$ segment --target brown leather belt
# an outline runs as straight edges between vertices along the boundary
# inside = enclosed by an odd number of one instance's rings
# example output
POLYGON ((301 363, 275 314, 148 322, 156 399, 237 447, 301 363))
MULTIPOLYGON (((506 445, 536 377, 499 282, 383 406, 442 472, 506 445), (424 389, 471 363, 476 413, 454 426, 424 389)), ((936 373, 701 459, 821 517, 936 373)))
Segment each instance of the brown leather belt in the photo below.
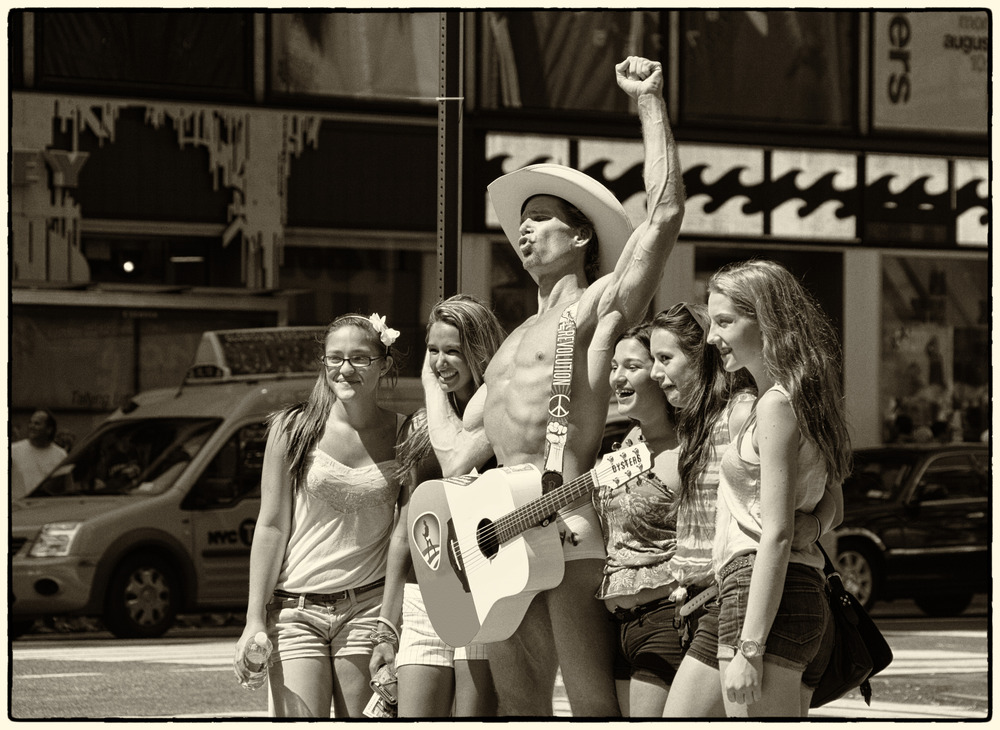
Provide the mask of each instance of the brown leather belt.
POLYGON ((739 570, 744 568, 753 566, 755 559, 755 553, 748 553, 748 554, 737 556, 730 561, 719 571, 718 578, 720 584, 726 577, 739 570))
POLYGON ((301 599, 312 602, 334 602, 344 600, 350 596, 352 591, 356 596, 374 589, 384 586, 385 582, 385 577, 356 588, 328 593, 294 593, 278 589, 273 590, 274 596, 281 598, 301 599))

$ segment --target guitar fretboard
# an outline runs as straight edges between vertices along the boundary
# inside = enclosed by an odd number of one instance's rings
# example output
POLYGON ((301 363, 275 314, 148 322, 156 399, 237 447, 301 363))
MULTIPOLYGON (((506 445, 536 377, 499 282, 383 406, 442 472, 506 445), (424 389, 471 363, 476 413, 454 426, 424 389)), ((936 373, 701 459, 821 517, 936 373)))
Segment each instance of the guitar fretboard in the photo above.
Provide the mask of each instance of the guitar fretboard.
POLYGON ((525 504, 497 520, 493 524, 497 541, 502 544, 516 537, 526 530, 537 526, 561 508, 590 492, 596 482, 591 471, 555 489, 539 498, 525 504))

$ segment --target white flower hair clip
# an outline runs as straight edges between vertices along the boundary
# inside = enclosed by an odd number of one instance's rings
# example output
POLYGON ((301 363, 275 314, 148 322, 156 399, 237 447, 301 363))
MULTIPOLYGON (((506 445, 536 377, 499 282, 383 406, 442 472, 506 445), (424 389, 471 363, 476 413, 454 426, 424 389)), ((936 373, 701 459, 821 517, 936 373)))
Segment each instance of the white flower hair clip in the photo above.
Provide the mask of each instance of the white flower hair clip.
POLYGON ((381 341, 385 347, 389 347, 394 343, 401 333, 395 329, 387 327, 384 316, 381 316, 376 313, 372 313, 369 318, 370 323, 377 333, 379 333, 381 341))

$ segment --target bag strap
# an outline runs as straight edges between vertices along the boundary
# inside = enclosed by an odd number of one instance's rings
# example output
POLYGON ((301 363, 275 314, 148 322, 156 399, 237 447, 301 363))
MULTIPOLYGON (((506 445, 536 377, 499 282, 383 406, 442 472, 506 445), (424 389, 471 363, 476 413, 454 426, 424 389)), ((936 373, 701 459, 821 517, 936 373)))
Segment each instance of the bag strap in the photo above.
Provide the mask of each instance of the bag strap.
POLYGON ((563 484, 564 451, 567 439, 576 329, 576 313, 579 302, 574 302, 563 311, 557 327, 551 393, 548 403, 548 421, 546 431, 543 472, 541 481, 543 494, 547 493, 563 484))

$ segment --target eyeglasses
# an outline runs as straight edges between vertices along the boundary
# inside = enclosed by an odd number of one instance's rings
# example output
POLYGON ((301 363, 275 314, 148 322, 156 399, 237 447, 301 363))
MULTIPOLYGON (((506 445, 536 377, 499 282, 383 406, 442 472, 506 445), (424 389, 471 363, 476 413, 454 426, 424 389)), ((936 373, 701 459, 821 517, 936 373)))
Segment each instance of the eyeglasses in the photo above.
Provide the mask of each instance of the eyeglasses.
POLYGON ((370 367, 375 360, 382 359, 386 356, 371 357, 366 355, 354 355, 347 358, 337 355, 327 355, 320 358, 321 362, 329 369, 341 368, 345 361, 350 363, 355 369, 361 369, 370 367))

